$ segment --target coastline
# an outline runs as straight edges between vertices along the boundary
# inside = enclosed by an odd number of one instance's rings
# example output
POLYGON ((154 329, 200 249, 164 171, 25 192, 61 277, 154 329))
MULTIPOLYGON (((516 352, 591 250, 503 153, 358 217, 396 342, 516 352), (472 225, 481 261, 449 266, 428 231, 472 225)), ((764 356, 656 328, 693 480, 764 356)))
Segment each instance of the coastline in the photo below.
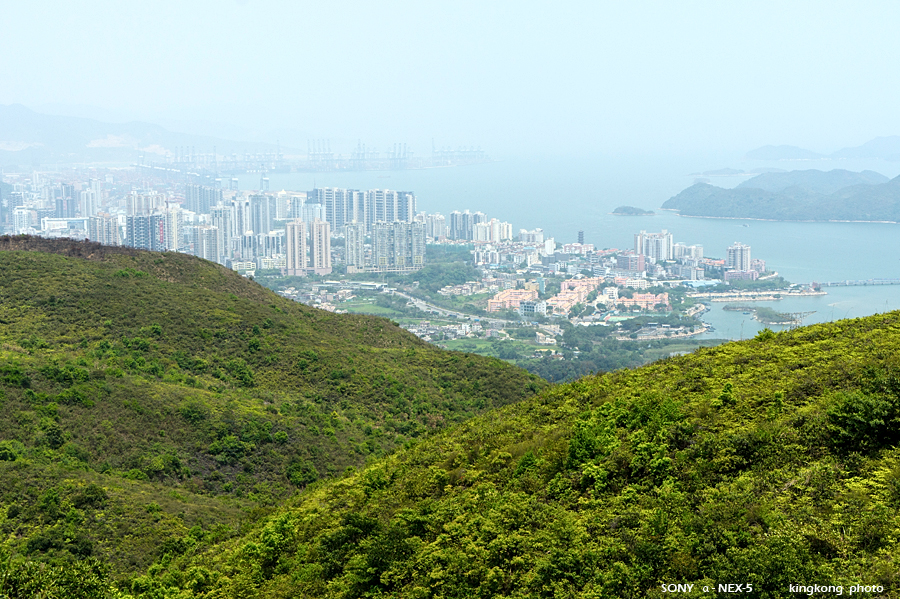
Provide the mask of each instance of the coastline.
POLYGON ((760 318, 757 308, 748 306, 747 307, 739 306, 731 308, 727 306, 722 309, 724 310, 733 312, 744 311, 745 308, 752 312, 752 319, 766 326, 789 326, 794 324, 794 321, 790 320, 780 321, 768 321, 760 318))
POLYGON ((640 336, 634 339, 627 336, 617 336, 614 338, 618 341, 628 341, 632 342, 637 341, 644 341, 669 339, 690 338, 707 332, 711 329, 708 324, 701 320, 703 324, 693 332, 682 333, 666 335, 665 334, 648 336, 640 336))
POLYGON ((898 221, 872 220, 838 220, 834 219, 824 220, 777 219, 772 219, 749 217, 708 216, 682 214, 678 209, 668 209, 662 208, 660 209, 678 213, 678 216, 688 218, 718 219, 729 220, 743 220, 769 222, 813 223, 863 223, 886 224, 900 224, 898 221))
POLYGON ((757 301, 777 301, 788 298, 809 297, 827 295, 826 291, 810 291, 798 292, 776 291, 736 291, 732 292, 688 292, 685 297, 704 299, 714 302, 723 302, 736 300, 757 301))

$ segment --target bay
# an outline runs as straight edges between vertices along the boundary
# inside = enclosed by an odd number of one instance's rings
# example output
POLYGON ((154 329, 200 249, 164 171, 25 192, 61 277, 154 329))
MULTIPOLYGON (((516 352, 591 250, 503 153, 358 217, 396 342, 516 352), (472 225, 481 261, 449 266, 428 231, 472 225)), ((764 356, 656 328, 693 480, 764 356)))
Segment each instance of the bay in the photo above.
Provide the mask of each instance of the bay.
MULTIPOLYGON (((308 190, 315 187, 384 188, 416 192, 419 211, 448 213, 454 210, 476 210, 512 223, 515 231, 540 227, 561 242, 576 241, 578 231, 584 231, 585 241, 599 248, 632 248, 634 232, 670 230, 676 241, 703 245, 706 257, 725 257, 727 247, 736 241, 752 245, 752 257, 766 260, 768 268, 797 283, 900 277, 900 225, 889 223, 820 223, 691 218, 658 209, 666 200, 694 182, 696 177, 688 173, 735 165, 735 157, 713 155, 700 157, 591 157, 531 159, 513 159, 459 167, 388 171, 298 173, 268 173, 270 190, 308 190), (619 205, 630 205, 657 211, 654 216, 628 217, 609 214, 619 205)), ((826 288, 829 295, 773 302, 771 307, 781 312, 815 311, 803 323, 866 315, 900 308, 900 286, 826 288)), ((716 329, 706 337, 737 339, 754 335, 762 326, 746 314, 722 311, 722 304, 715 304, 703 318, 716 329)), ((880 161, 805 161, 776 165, 789 170, 797 168, 875 170, 891 178, 898 175, 900 164, 880 161)), ((258 189, 261 174, 238 174, 240 189, 258 189)), ((709 177, 712 184, 731 188, 746 177, 709 177)), ((747 170, 772 164, 743 161, 737 165, 747 170)))

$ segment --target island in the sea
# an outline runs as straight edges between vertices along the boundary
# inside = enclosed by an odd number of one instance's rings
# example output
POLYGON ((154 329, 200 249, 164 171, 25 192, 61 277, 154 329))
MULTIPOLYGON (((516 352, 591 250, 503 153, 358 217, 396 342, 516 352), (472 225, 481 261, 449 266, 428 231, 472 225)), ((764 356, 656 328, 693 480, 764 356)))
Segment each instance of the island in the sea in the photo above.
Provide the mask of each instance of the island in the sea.
POLYGON ((765 173, 746 181, 731 189, 720 188, 706 183, 696 183, 664 203, 662 209, 677 210, 683 216, 801 221, 865 221, 900 222, 900 177, 891 180, 875 171, 855 172, 839 169, 829 171, 805 170, 765 173))
POLYGON ((646 216, 653 215, 656 213, 654 211, 646 210, 639 208, 631 206, 619 206, 611 213, 615 215, 640 216, 646 216))

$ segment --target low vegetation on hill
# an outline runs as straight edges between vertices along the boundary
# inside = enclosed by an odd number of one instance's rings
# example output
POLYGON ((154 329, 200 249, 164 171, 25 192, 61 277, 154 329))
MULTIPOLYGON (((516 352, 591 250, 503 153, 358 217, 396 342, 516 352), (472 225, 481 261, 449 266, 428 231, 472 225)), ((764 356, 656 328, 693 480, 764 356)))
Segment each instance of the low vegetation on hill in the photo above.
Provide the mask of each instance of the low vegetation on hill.
POLYGON ((559 386, 428 438, 344 478, 298 496, 251 533, 210 549, 198 546, 171 554, 130 588, 139 596, 234 597, 631 597, 662 596, 660 584, 676 582, 716 588, 719 583, 752 585, 754 597, 788 597, 790 584, 869 585, 883 590, 870 596, 898 597, 900 560, 896 550, 900 520, 900 313, 889 314, 777 333, 765 330, 755 338, 559 386))
POLYGON ((381 318, 332 314, 291 302, 220 266, 182 254, 160 254, 86 243, 15 237, 0 240, 0 312, 0 526, 8 553, 61 567, 93 556, 105 561, 115 576, 140 572, 161 556, 201 543, 214 543, 246 531, 256 520, 299 489, 373 461, 422 436, 490 409, 520 400, 544 387, 546 382, 499 360, 439 350, 381 318))
POLYGON ((232 276, 202 262, 210 290, 166 280, 165 262, 151 254, 94 262, 12 251, 1 256, 0 318, 4 325, 2 373, 6 431, 1 449, 7 559, 0 560, 0 596, 32 597, 36 588, 68 597, 198 598, 377 597, 663 597, 662 583, 694 584, 696 597, 705 585, 749 584, 758 598, 789 597, 794 584, 865 585, 878 590, 867 596, 900 597, 900 320, 898 312, 774 333, 765 329, 757 337, 541 390, 540 382, 495 362, 430 350, 378 319, 340 318, 281 302, 266 292, 261 303, 238 294, 264 293, 245 283, 226 301, 212 276, 232 276), (282 372, 311 345, 321 360, 338 360, 325 345, 326 336, 371 381, 379 368, 405 384, 413 377, 435 397, 460 396, 448 406, 435 400, 414 420, 414 394, 362 397, 360 410, 325 391, 342 380, 305 366, 294 387, 282 372), (39 266, 60 286, 115 294, 146 302, 120 321, 88 327, 77 316, 102 302, 45 290, 11 300, 9 288, 39 266), (337 456, 364 443, 366 418, 403 447, 297 491, 262 503, 263 482, 283 484, 342 462, 337 456), (191 333, 180 284, 191 289, 191 302, 224 338, 191 333), (442 429, 424 416, 444 407, 445 422, 479 410, 476 397, 500 407, 442 429), (126 449, 108 445, 116 434, 162 457, 159 461, 124 460, 126 449), (163 345, 209 363, 199 372, 187 370, 161 352, 163 345), (333 444, 319 456, 307 453, 318 441, 302 430, 333 428, 333 444), (335 415, 319 424, 292 404, 318 405, 309 388, 335 415), (388 427, 387 420, 416 421, 432 433, 415 437, 388 427), (239 358, 252 373, 249 380, 223 365, 239 358), (153 551, 129 549, 146 536, 153 539, 153 551), (122 568, 125 554, 154 558, 122 568), (107 408, 118 410, 113 417, 83 426, 107 408), (274 336, 301 344, 294 350, 272 342, 274 336), (391 411, 401 396, 407 418, 391 411), (109 341, 108 327, 117 327, 118 346, 109 341), (484 394, 504 384, 509 396, 484 394), (276 355, 273 367, 256 355, 276 355), (227 525, 227 509, 242 515, 227 525), (519 399, 529 384, 539 392, 519 399))

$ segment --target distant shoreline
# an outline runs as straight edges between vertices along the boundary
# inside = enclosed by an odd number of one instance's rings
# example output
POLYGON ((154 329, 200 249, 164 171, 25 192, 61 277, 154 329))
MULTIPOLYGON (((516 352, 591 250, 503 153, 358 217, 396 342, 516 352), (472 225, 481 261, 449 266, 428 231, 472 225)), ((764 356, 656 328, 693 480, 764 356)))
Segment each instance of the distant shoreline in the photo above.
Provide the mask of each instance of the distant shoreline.
POLYGON ((695 215, 688 215, 682 214, 676 209, 668 209, 660 208, 664 210, 678 213, 678 216, 688 218, 724 219, 725 220, 745 220, 769 222, 790 222, 813 223, 863 223, 886 224, 900 224, 898 221, 872 220, 838 220, 834 219, 826 220, 801 220, 771 219, 748 217, 707 216, 695 215))

